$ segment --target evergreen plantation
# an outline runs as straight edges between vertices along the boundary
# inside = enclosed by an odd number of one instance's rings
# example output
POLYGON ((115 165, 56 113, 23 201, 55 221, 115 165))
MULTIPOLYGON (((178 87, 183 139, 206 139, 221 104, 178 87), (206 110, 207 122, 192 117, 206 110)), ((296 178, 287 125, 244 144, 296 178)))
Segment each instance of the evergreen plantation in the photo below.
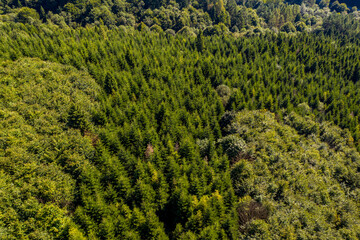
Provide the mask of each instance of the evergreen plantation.
POLYGON ((274 239, 360 239, 360 91, 360 50, 358 13, 356 9, 341 11, 341 3, 325 1, 211 1, 93 1, 0 1, 0 239, 274 239), (190 13, 189 21, 179 26, 180 20, 171 16, 185 16, 190 13), (96 18, 99 8, 108 12, 96 18), (123 16, 133 24, 122 24, 123 16), (107 22, 105 17, 113 17, 114 22, 107 22), (229 3, 235 3, 235 9, 231 10, 229 3))

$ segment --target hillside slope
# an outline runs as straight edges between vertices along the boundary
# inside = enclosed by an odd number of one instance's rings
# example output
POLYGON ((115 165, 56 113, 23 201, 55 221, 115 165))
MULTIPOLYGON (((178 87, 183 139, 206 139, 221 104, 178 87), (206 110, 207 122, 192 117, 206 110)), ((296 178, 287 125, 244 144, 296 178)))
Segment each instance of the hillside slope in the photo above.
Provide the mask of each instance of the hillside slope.
POLYGON ((355 147, 360 148, 360 91, 359 39, 350 37, 333 37, 319 33, 300 34, 268 33, 245 37, 191 35, 141 31, 128 28, 109 28, 103 25, 72 29, 51 24, 34 24, 3 22, 0 26, 0 128, 0 185, 0 238, 11 239, 240 239, 297 239, 359 239, 359 155, 355 147))
POLYGON ((98 100, 100 88, 87 74, 68 66, 27 58, 15 62, 7 61, 0 63, 0 189, 0 239, 41 239, 62 238, 68 234, 69 229, 73 224, 70 213, 74 210, 77 194, 76 188, 78 175, 88 164, 95 151, 90 133, 95 129, 92 123, 92 116, 99 107, 98 100), (84 129, 88 134, 81 133, 84 129))
POLYGON ((228 121, 233 118, 230 124, 224 126, 225 136, 219 142, 232 161, 231 173, 232 182, 236 195, 240 197, 240 205, 238 209, 240 229, 244 239, 248 239, 250 234, 256 239, 267 239, 276 236, 288 239, 356 239, 360 237, 360 214, 359 197, 360 175, 358 171, 360 167, 360 155, 352 146, 352 139, 348 132, 326 122, 318 123, 312 119, 310 108, 304 104, 299 105, 305 117, 292 113, 285 117, 283 123, 279 122, 275 115, 266 111, 243 111, 236 114, 227 114, 222 118, 228 121))

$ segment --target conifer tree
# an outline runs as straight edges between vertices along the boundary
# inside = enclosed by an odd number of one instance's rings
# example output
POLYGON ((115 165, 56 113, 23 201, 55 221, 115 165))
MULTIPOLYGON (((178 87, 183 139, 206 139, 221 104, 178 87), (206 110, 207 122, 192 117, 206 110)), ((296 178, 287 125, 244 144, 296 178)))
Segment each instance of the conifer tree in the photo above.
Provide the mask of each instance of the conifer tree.
POLYGON ((205 46, 203 38, 203 33, 201 30, 197 36, 196 41, 196 45, 197 51, 202 52, 204 51, 205 46))

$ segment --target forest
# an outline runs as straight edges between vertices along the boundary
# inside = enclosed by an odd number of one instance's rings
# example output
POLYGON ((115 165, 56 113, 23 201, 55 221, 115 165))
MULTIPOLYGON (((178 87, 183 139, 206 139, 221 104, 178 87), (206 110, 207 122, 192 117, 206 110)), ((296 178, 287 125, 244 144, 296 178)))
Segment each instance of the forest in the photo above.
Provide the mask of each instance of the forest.
POLYGON ((59 1, 51 0, 1 0, 0 5, 0 19, 4 22, 17 22, 33 24, 48 23, 54 24, 64 28, 69 27, 73 28, 80 27, 105 25, 110 28, 115 28, 119 27, 158 32, 164 31, 173 35, 180 33, 192 36, 196 35, 201 31, 206 35, 218 35, 231 34, 237 36, 252 35, 270 31, 292 33, 336 30, 340 33, 347 34, 349 30, 354 34, 359 34, 358 22, 359 14, 357 1, 345 0, 336 1, 330 0, 207 0, 108 0, 93 0, 89 1, 77 0, 63 0, 59 1))
POLYGON ((0 8, 0 239, 184 239, 360 239, 360 227, 360 68, 359 13, 351 1, 286 1, 278 0, 140 1, 134 0, 78 1, 1 0, 0 8))

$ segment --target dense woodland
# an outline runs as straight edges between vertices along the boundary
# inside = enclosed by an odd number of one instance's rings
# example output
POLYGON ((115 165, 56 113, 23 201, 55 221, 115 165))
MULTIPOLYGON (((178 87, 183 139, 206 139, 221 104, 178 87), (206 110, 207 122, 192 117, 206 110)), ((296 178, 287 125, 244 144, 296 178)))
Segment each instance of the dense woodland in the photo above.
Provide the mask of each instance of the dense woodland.
POLYGON ((87 1, 79 0, 63 0, 59 1, 51 0, 46 1, 40 0, 1 0, 0 5, 0 11, 2 22, 17 22, 34 24, 45 23, 52 23, 64 28, 68 26, 75 28, 81 26, 98 25, 105 25, 111 28, 115 28, 119 26, 157 32, 165 31, 170 34, 181 33, 188 35, 197 35, 201 30, 206 35, 221 35, 231 33, 239 36, 256 34, 268 31, 293 33, 326 30, 334 26, 338 31, 346 34, 348 30, 358 33, 359 5, 358 1, 344 0, 337 1, 329 0, 204 0, 197 1, 193 0, 108 0, 104 1, 96 0, 87 1))
POLYGON ((255 239, 360 239, 360 91, 360 52, 358 11, 351 2, 309 1, 252 0, 244 1, 42 1, 2 0, 0 7, 0 239, 255 239))

